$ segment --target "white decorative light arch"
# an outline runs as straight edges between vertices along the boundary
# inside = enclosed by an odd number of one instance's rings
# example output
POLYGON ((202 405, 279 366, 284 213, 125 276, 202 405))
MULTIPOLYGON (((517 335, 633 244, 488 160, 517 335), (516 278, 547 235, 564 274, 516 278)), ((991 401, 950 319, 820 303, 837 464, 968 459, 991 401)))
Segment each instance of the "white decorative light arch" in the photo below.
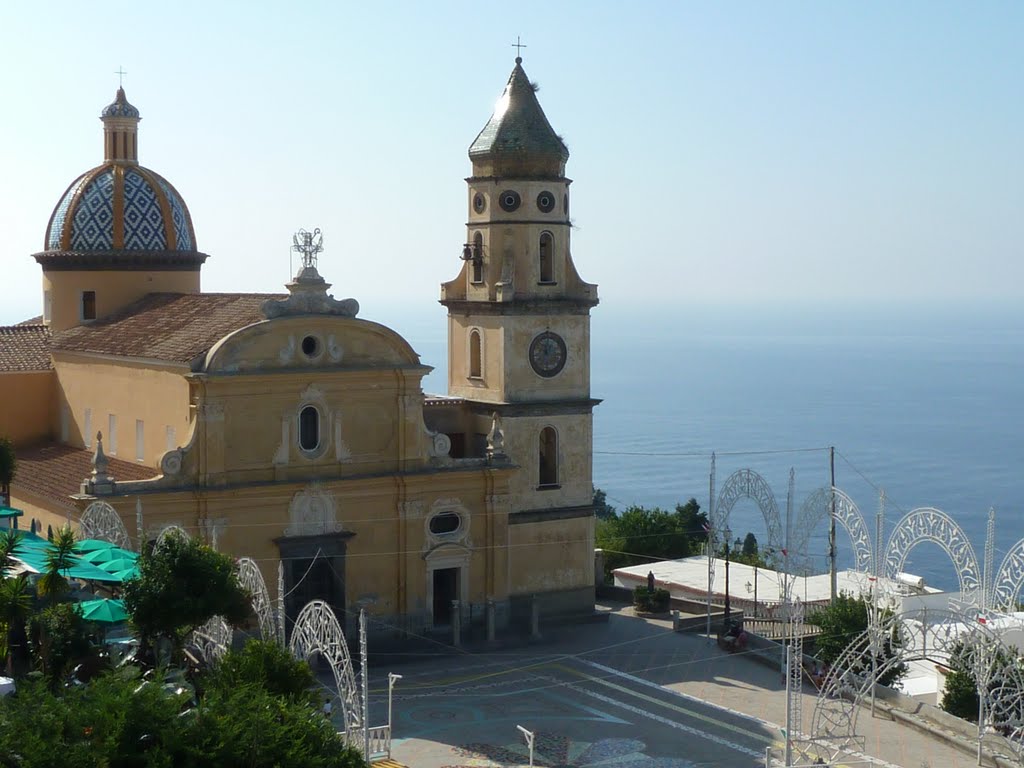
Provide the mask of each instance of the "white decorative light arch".
POLYGON ((121 548, 128 550, 132 549, 131 541, 123 522, 114 508, 106 502, 96 501, 88 505, 81 516, 79 526, 79 539, 97 539, 107 541, 121 548))
POLYGON ((751 499, 757 504, 764 518, 768 536, 768 547, 780 552, 784 545, 782 539, 782 523, 775 498, 766 480, 758 473, 750 469, 741 469, 731 474, 724 483, 712 513, 712 527, 717 534, 725 530, 729 515, 737 502, 743 498, 751 499))
POLYGON ((211 665, 223 658, 232 643, 233 637, 233 630, 221 616, 214 616, 203 625, 192 632, 190 641, 198 650, 207 664, 211 665))
POLYGON ((895 579, 898 573, 902 572, 907 558, 911 550, 921 543, 930 542, 942 548, 951 559, 957 572, 961 593, 966 595, 978 589, 981 584, 980 571, 977 557, 971 544, 961 528, 950 516, 938 509, 927 507, 912 510, 898 522, 888 542, 885 552, 884 575, 890 579, 895 579))
POLYGON ((351 744, 362 735, 363 719, 361 703, 350 656, 342 629, 331 607, 323 600, 313 600, 306 604, 299 614, 293 627, 289 648, 294 657, 305 660, 318 653, 329 663, 335 679, 338 699, 343 713, 345 734, 351 744))
POLYGON ((179 536, 187 540, 190 537, 186 530, 177 524, 170 524, 162 528, 156 540, 156 546, 161 546, 170 536, 179 536))
POLYGON ((277 627, 273 608, 266 583, 258 566, 254 560, 248 557, 239 558, 237 566, 239 583, 252 595, 252 605, 258 619, 262 640, 278 640, 277 627))
POLYGON ((914 614, 882 614, 873 642, 870 629, 854 639, 829 670, 820 689, 811 724, 811 741, 802 751, 810 758, 823 758, 828 765, 839 759, 841 748, 855 742, 857 718, 870 696, 875 682, 898 664, 924 660, 948 664, 951 654, 962 643, 961 658, 974 675, 984 702, 985 721, 979 725, 982 732, 997 731, 1010 736, 1005 737, 1020 763, 1024 751, 1024 672, 1018 664, 1000 663, 1000 657, 1006 658, 1011 651, 1003 644, 999 631, 955 612, 928 610, 929 623, 923 631, 914 614), (890 638, 892 654, 873 670, 869 664, 872 646, 880 650, 880 643, 890 638))
MULTIPOLYGON (((853 545, 855 568, 859 573, 874 573, 874 557, 871 537, 861 512, 851 498, 838 488, 820 488, 811 494, 802 505, 792 532, 793 541, 790 546, 790 555, 811 560, 808 551, 808 540, 821 521, 829 518, 833 497, 835 505, 835 519, 845 530, 849 536, 853 545)), ((798 561, 792 568, 794 572, 802 570, 805 564, 798 561)))
POLYGON ((1017 610, 1017 597, 1024 583, 1024 538, 1014 544, 1006 554, 998 571, 993 585, 994 603, 994 609, 1005 612, 1012 612, 1017 610))

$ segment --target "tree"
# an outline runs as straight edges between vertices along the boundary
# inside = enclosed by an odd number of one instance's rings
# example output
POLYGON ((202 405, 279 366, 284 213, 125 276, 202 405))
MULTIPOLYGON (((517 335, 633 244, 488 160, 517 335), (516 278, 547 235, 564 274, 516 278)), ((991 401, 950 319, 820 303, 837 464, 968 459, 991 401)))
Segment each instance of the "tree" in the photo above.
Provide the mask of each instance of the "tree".
POLYGON ((75 666, 91 659, 95 654, 88 624, 83 617, 77 604, 64 602, 47 607, 33 617, 31 623, 31 633, 37 661, 40 669, 46 679, 55 686, 61 683, 75 666))
POLYGON ((758 543, 756 537, 752 532, 748 532, 743 541, 741 553, 742 556, 748 558, 756 558, 758 555, 758 543))
POLYGON ((312 710, 308 704, 275 696, 255 683, 228 689, 209 690, 198 708, 194 731, 195 752, 204 758, 197 765, 240 766, 259 766, 289 768, 356 768, 366 765, 358 751, 345 745, 343 738, 318 708, 312 710))
POLYGON ((229 650, 209 675, 207 682, 208 687, 231 690, 248 685, 258 685, 273 695, 317 707, 320 703, 316 680, 307 662, 297 659, 287 650, 274 641, 250 639, 241 650, 229 650))
POLYGON ((45 572, 38 582, 37 587, 39 594, 53 600, 58 600, 66 595, 70 587, 66 575, 68 570, 76 564, 79 559, 76 553, 75 533, 66 525, 57 531, 53 539, 47 546, 45 557, 45 572))
POLYGON ((0 698, 0 765, 30 768, 137 768, 143 766, 198 768, 214 765, 259 768, 365 768, 360 753, 348 746, 320 710, 300 701, 277 696, 256 682, 232 687, 214 686, 196 700, 189 686, 144 679, 136 666, 101 675, 85 685, 51 688, 42 680, 27 679, 20 683, 17 695, 0 698))
MULTIPOLYGON (((829 605, 807 618, 807 623, 821 627, 821 634, 816 637, 817 658, 828 664, 833 664, 852 644, 856 643, 861 650, 854 670, 865 675, 872 670, 871 651, 866 633, 868 626, 868 606, 865 598, 842 593, 829 605)), ((887 636, 883 640, 875 661, 876 668, 883 671, 878 680, 882 685, 889 685, 900 680, 909 670, 904 662, 889 663, 896 659, 898 643, 895 637, 887 636)), ((890 614, 882 611, 881 619, 890 614)))
POLYGON ((221 616, 230 626, 239 626, 245 622, 250 612, 250 596, 239 583, 233 558, 218 552, 196 540, 173 534, 140 556, 138 563, 139 575, 125 583, 123 594, 125 609, 146 646, 158 639, 168 639, 176 655, 189 634, 215 616, 221 616))
POLYGON ((610 518, 616 516, 616 511, 614 507, 610 506, 607 502, 607 497, 605 492, 598 488, 594 488, 593 497, 593 504, 595 517, 601 520, 610 518))
POLYGON ((1019 717, 1016 705, 1024 679, 1024 661, 1016 647, 995 645, 991 639, 978 634, 957 642, 954 646, 949 659, 950 672, 946 677, 941 707, 946 712, 976 724, 979 713, 979 693, 978 672, 980 667, 986 671, 989 681, 988 688, 990 692, 998 692, 996 696, 990 696, 991 711, 987 712, 986 720, 1001 725, 1016 721, 1019 717))
POLYGON ((28 654, 26 624, 32 612, 33 595, 27 574, 23 573, 0 580, 0 635, 0 658, 6 659, 6 668, 9 674, 22 673, 28 668, 28 654))
POLYGON ((0 501, 4 506, 11 507, 10 486, 15 477, 17 469, 16 455, 12 441, 6 437, 0 437, 0 501))
POLYGON ((620 514, 598 522, 596 533, 596 545, 606 551, 605 566, 608 571, 621 567, 658 560, 684 558, 698 551, 706 537, 707 515, 701 511, 696 499, 691 499, 685 504, 678 504, 672 513, 656 507, 650 510, 636 506, 629 507, 620 514))

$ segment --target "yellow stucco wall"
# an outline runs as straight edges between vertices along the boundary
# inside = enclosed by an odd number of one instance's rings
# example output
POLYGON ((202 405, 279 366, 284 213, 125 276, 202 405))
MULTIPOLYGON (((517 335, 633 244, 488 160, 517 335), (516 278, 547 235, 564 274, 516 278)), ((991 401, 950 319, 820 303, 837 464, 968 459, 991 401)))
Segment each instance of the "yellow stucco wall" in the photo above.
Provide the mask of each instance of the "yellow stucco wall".
POLYGON ((137 419, 143 422, 143 465, 155 467, 168 447, 167 427, 174 429, 174 443, 179 446, 187 440, 190 428, 189 387, 185 377, 187 367, 139 363, 122 360, 110 360, 56 351, 54 361, 57 383, 57 411, 59 420, 68 420, 67 442, 75 446, 93 446, 96 432, 103 432, 105 452, 128 461, 136 461, 137 419), (116 436, 110 434, 110 415, 116 416, 116 436), (88 440, 86 434, 86 411, 89 411, 88 440))
POLYGON ((594 520, 592 516, 513 525, 509 527, 510 595, 520 595, 592 587, 594 583, 593 562, 594 520))
POLYGON ((18 447, 46 441, 53 437, 57 426, 54 407, 56 388, 55 372, 51 371, 6 373, 0 374, 0 436, 8 437, 18 447))
POLYGON ((50 314, 49 327, 55 332, 78 325, 82 322, 81 311, 82 291, 96 291, 96 317, 101 318, 139 299, 149 293, 161 292, 180 293, 195 293, 200 291, 200 271, 182 271, 102 270, 76 271, 50 270, 42 273, 44 307, 49 293, 50 314))

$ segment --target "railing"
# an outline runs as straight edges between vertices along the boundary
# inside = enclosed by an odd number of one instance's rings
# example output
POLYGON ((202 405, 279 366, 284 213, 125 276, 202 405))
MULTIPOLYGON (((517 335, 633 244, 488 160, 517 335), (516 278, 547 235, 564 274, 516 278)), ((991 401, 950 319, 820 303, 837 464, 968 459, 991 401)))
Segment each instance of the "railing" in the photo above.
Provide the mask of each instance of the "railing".
POLYGON ((391 754, 391 730, 389 725, 386 725, 369 728, 369 760, 385 758, 390 758, 391 754))
MULTIPOLYGON (((770 639, 782 639, 789 636, 789 624, 782 619, 770 619, 744 618, 743 627, 748 632, 770 639)), ((804 638, 819 634, 822 628, 804 622, 800 627, 800 633, 804 638)))

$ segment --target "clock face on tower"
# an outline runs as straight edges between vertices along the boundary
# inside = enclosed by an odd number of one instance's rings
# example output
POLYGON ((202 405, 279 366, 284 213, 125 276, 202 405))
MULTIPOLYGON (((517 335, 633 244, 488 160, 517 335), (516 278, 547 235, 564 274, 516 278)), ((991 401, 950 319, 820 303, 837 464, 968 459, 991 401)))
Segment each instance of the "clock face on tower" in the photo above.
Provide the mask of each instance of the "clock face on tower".
POLYGON ((531 365, 537 374, 544 377, 552 377, 560 373, 565 364, 567 355, 565 342, 560 336, 552 332, 548 331, 537 335, 530 344, 529 355, 531 365))

